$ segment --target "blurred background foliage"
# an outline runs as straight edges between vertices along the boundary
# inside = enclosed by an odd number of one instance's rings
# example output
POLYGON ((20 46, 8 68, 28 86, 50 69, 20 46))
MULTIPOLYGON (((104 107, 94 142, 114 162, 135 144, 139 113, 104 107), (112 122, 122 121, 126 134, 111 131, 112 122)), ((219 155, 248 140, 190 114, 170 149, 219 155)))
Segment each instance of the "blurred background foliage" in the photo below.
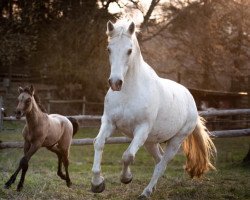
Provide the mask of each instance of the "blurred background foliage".
POLYGON ((230 90, 230 84, 225 88, 225 82, 229 82, 233 79, 239 79, 250 75, 249 65, 250 51, 250 2, 246 0, 154 0, 150 1, 140 0, 39 0, 0 0, 0 71, 1 77, 9 77, 11 81, 13 74, 22 74, 29 78, 29 82, 57 85, 61 89, 59 93, 60 98, 82 98, 83 94, 90 100, 101 101, 108 87, 107 81, 109 66, 106 50, 106 22, 125 16, 135 19, 141 30, 138 36, 146 59, 159 73, 177 80, 180 74, 187 86, 199 85, 200 88, 230 90), (222 74, 232 78, 226 81, 221 78, 222 74), (159 50, 153 46, 159 45, 159 50), (70 96, 67 91, 71 91, 70 96))

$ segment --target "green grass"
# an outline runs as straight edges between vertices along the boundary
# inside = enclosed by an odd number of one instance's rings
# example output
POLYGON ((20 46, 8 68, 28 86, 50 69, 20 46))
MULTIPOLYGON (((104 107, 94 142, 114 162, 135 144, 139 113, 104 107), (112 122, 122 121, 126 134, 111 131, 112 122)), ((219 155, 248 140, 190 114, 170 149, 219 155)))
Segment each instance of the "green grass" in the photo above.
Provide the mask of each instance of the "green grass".
MULTIPOLYGON (((16 168, 22 155, 22 149, 10 149, 0 150, 0 199, 82 199, 90 200, 109 199, 113 200, 118 199, 124 199, 128 200, 135 199, 143 190, 149 182, 154 166, 153 160, 143 148, 138 151, 135 162, 132 167, 132 171, 134 176, 132 183, 125 185, 120 183, 119 178, 121 167, 121 156, 129 144, 106 145, 104 150, 102 166, 103 175, 106 179, 106 190, 100 194, 94 194, 90 191, 91 171, 93 159, 93 146, 72 146, 71 149, 69 170, 71 179, 73 183, 72 187, 68 188, 65 183, 56 175, 57 167, 57 156, 42 147, 31 159, 23 190, 19 192, 16 191, 17 182, 8 190, 2 188, 4 184, 16 168)), ((250 166, 242 165, 242 159, 247 153, 250 142, 250 138, 239 138, 235 139, 216 139, 215 143, 218 151, 218 155, 216 163, 217 171, 209 172, 206 177, 200 180, 191 180, 183 170, 183 166, 185 162, 185 158, 180 152, 169 165, 163 177, 159 180, 156 190, 151 198, 156 200, 167 199, 180 200, 197 199, 201 200, 214 199, 218 200, 227 199, 250 199, 250 166)), ((6 125, 7 130, 0 132, 0 140, 5 141, 13 141, 22 140, 21 131, 23 124, 10 123, 6 125)), ((97 134, 98 129, 81 129, 75 138, 93 137, 97 134)))

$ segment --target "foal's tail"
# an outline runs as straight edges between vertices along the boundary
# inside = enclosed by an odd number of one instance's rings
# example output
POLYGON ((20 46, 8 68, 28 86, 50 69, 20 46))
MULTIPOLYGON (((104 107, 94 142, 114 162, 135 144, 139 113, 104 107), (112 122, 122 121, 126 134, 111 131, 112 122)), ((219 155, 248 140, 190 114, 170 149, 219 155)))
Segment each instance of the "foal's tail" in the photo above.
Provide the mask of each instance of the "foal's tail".
POLYGON ((74 118, 70 117, 68 117, 69 121, 72 123, 73 127, 73 137, 79 129, 79 125, 78 121, 74 118))
POLYGON ((208 131, 205 126, 205 121, 202 117, 198 117, 198 122, 195 129, 192 134, 187 137, 183 144, 183 150, 187 157, 186 166, 185 168, 191 177, 191 178, 196 177, 200 177, 207 171, 211 169, 215 169, 215 168, 211 162, 211 160, 215 158, 214 157, 216 154, 216 148, 209 136, 208 131))

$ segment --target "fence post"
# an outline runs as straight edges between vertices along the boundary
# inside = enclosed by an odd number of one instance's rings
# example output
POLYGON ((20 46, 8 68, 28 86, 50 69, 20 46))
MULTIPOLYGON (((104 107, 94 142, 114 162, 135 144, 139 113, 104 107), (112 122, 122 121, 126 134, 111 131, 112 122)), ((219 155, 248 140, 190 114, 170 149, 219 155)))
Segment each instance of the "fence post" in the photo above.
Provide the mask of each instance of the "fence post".
POLYGON ((85 115, 86 111, 85 108, 86 110, 86 103, 85 105, 86 101, 86 97, 84 96, 83 97, 82 111, 82 115, 85 115))

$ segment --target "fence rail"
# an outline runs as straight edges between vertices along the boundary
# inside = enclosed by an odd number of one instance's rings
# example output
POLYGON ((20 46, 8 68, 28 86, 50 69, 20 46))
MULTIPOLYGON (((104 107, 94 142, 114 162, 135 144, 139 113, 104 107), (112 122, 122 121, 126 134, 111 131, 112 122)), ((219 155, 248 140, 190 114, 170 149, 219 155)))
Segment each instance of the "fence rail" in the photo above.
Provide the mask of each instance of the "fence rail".
MULTIPOLYGON (((235 137, 250 136, 250 128, 248 129, 249 128, 245 129, 229 130, 213 131, 211 132, 211 136, 218 138, 235 137)), ((200 115, 204 117, 217 116, 227 116, 243 114, 250 114, 250 109, 237 109, 235 110, 223 110, 203 111, 199 112, 200 115)), ((131 142, 131 139, 126 137, 111 137, 105 142, 108 144, 128 143, 131 142)), ((22 148, 23 146, 23 142, 0 142, 0 149, 11 148, 22 148)), ((89 145, 93 144, 94 139, 92 138, 87 138, 83 139, 73 139, 72 141, 72 145, 89 145)), ((102 116, 86 115, 78 115, 74 116, 70 116, 80 120, 100 120, 102 116)), ((17 120, 13 117, 3 117, 3 120, 11 121, 15 121, 17 120)), ((24 116, 21 120, 25 120, 24 116)))
POLYGON ((226 116, 245 114, 250 114, 250 109, 233 109, 229 110, 218 110, 204 111, 200 111, 199 113, 200 115, 205 117, 216 116, 226 116))
MULTIPOLYGON (((210 133, 211 136, 217 138, 237 137, 248 136, 250 136, 250 129, 242 129, 240 130, 234 130, 218 131, 214 131, 210 133)), ((107 139, 106 144, 117 144, 130 143, 131 141, 131 139, 126 137, 111 137, 107 139)), ((71 145, 75 146, 86 145, 92 145, 94 141, 94 138, 86 138, 82 139, 73 139, 71 145)), ((23 142, 0 142, 0 149, 13 148, 23 148, 23 142)))
POLYGON ((84 95, 82 99, 68 100, 51 100, 51 98, 48 102, 47 109, 48 109, 48 113, 50 113, 51 109, 51 104, 67 104, 78 103, 82 104, 82 115, 85 115, 86 111, 86 105, 103 105, 103 102, 91 102, 87 101, 85 96, 84 95))
MULTIPOLYGON (((101 120, 101 116, 97 115, 75 115, 71 116, 65 116, 68 117, 72 117, 78 120, 101 120)), ((9 117, 3 117, 3 120, 6 121, 25 121, 25 117, 22 117, 22 118, 18 120, 13 116, 9 117)))
MULTIPOLYGON (((250 109, 233 109, 231 110, 222 110, 204 111, 199 111, 199 115, 203 117, 220 116, 228 116, 244 114, 250 114, 250 109)), ((103 116, 97 115, 74 115, 72 116, 66 116, 69 117, 73 117, 79 120, 101 120, 101 117, 103 116)), ((25 117, 23 117, 19 120, 12 116, 10 117, 3 117, 4 122, 5 121, 24 121, 25 119, 25 117)))

